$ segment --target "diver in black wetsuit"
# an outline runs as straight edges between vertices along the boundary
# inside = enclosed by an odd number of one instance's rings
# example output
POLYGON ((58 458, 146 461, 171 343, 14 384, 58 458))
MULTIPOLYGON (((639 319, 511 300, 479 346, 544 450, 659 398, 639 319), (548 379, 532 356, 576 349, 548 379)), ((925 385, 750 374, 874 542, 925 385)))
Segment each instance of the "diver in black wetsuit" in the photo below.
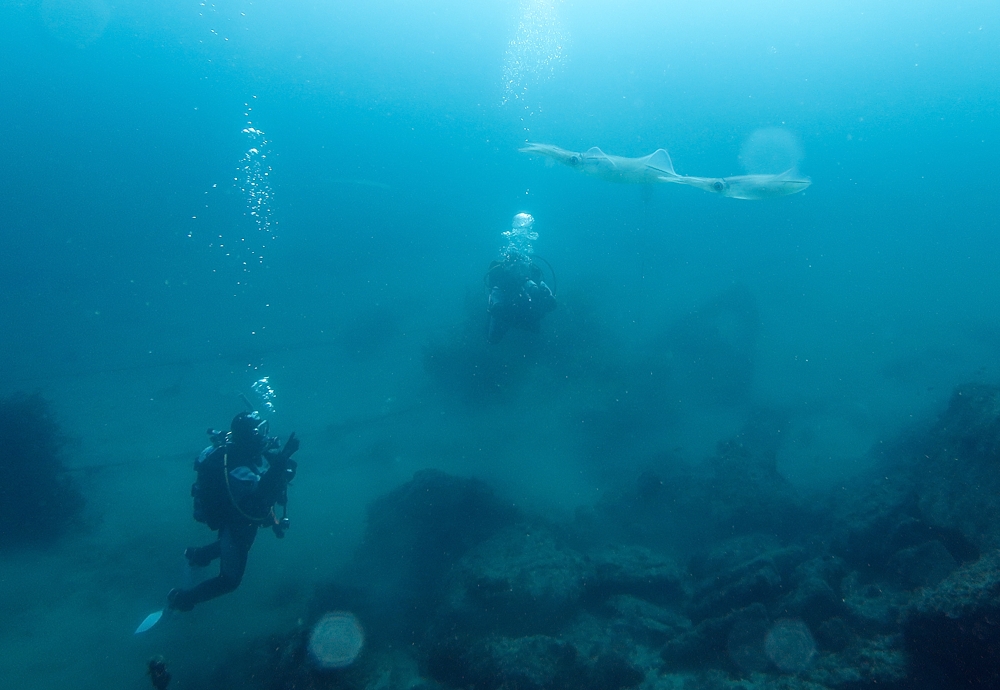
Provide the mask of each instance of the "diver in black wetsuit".
POLYGON ((267 425, 254 413, 241 413, 233 419, 230 433, 209 431, 214 444, 204 450, 194 464, 198 479, 192 487, 195 519, 218 533, 217 540, 203 547, 192 547, 184 550, 191 567, 205 567, 218 558, 220 562, 220 574, 189 589, 172 589, 168 594, 168 607, 180 611, 189 611, 197 604, 235 590, 241 582, 250 549, 261 526, 270 526, 278 538, 282 538, 288 526, 287 517, 276 518, 274 505, 287 505, 287 485, 294 477, 297 465, 291 457, 301 445, 293 432, 281 449, 278 439, 267 435, 267 425))
POLYGON ((553 292, 544 281, 541 269, 527 254, 508 248, 501 260, 492 262, 484 279, 488 293, 488 311, 490 315, 488 339, 492 343, 499 343, 509 328, 516 327, 532 332, 538 332, 542 317, 557 307, 553 292))

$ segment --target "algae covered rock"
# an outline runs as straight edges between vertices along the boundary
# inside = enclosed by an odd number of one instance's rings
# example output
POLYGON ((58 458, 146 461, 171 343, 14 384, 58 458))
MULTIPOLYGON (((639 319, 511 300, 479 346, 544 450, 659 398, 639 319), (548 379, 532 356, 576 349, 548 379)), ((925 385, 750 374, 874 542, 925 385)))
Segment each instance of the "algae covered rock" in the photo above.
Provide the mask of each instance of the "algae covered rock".
POLYGON ((454 614, 466 621, 469 626, 488 625, 500 631, 523 634, 550 631, 572 615, 587 586, 595 578, 593 565, 583 555, 559 541, 554 534, 544 528, 519 525, 501 531, 469 552, 455 568, 449 601, 454 614))
MULTIPOLYGON (((920 515, 928 524, 951 529, 980 549, 1000 547, 1000 427, 1000 387, 987 385, 966 385, 956 388, 943 415, 927 436, 923 449, 923 461, 916 468, 916 490, 920 515)), ((959 552, 947 537, 930 535, 941 540, 959 561, 971 560, 959 552)))
POLYGON ((367 526, 354 558, 337 581, 321 589, 313 606, 317 613, 332 609, 351 609, 362 618, 369 633, 379 636, 408 637, 419 636, 437 614, 446 595, 451 570, 469 551, 515 520, 517 513, 508 503, 495 496, 491 488, 480 480, 450 475, 436 470, 421 470, 408 482, 372 501, 368 508, 367 526))
POLYGON ((906 612, 903 627, 906 645, 915 661, 917 677, 940 678, 971 688, 1000 688, 1000 549, 983 556, 979 561, 955 571, 935 587, 924 590, 906 612))
POLYGON ((630 594, 653 602, 664 603, 677 602, 686 596, 683 572, 677 561, 639 545, 617 545, 596 551, 591 556, 595 575, 588 587, 595 596, 606 596, 616 594, 630 594))

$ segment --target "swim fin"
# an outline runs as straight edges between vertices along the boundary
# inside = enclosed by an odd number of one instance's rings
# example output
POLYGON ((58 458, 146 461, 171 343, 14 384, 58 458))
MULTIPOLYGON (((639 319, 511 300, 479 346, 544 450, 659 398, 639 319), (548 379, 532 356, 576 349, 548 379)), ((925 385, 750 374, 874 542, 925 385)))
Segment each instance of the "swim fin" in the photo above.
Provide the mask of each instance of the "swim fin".
POLYGON ((162 609, 149 614, 140 624, 137 628, 134 633, 136 635, 146 632, 157 624, 161 620, 165 613, 165 609, 162 609))

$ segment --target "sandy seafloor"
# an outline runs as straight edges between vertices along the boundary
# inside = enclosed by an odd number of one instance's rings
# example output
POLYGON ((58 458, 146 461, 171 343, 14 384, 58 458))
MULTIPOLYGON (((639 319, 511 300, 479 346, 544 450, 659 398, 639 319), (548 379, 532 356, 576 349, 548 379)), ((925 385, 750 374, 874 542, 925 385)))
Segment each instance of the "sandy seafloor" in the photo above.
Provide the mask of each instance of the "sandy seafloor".
MULTIPOLYGON (((299 626, 314 585, 326 583, 350 557, 361 533, 366 501, 400 484, 425 466, 483 478, 522 507, 567 520, 575 507, 598 502, 602 492, 629 482, 645 464, 639 459, 669 443, 674 451, 689 438, 688 452, 709 454, 715 441, 737 431, 744 415, 732 408, 687 410, 691 416, 647 432, 604 467, 582 463, 574 416, 578 405, 610 403, 590 382, 558 388, 560 394, 541 405, 464 407, 426 381, 419 361, 390 351, 377 361, 362 362, 313 348, 268 358, 287 389, 304 391, 273 418, 274 431, 285 435, 284 414, 293 419, 304 446, 298 455, 300 474, 290 491, 291 530, 282 542, 264 530, 258 535, 243 584, 236 592, 165 623, 144 636, 133 637, 130 630, 184 578, 183 547, 205 542, 210 534, 190 516, 191 462, 204 443, 201 428, 227 419, 234 406, 234 391, 246 386, 246 367, 214 362, 158 367, 77 377, 41 385, 73 439, 67 453, 86 497, 85 526, 44 551, 5 553, 0 560, 0 598, 5 614, 0 675, 10 687, 142 687, 146 659, 165 653, 176 678, 203 677, 219 660, 254 637, 287 631, 299 626)), ((784 452, 785 463, 810 456, 827 483, 831 471, 822 462, 840 452, 845 476, 868 464, 848 421, 828 412, 799 421, 800 442, 810 454, 797 455, 795 444, 784 452)), ((551 373, 539 368, 522 393, 529 398, 550 394, 551 373)), ((927 390, 912 395, 914 415, 921 417, 937 402, 927 390)), ((878 408, 879 399, 864 402, 878 408)))

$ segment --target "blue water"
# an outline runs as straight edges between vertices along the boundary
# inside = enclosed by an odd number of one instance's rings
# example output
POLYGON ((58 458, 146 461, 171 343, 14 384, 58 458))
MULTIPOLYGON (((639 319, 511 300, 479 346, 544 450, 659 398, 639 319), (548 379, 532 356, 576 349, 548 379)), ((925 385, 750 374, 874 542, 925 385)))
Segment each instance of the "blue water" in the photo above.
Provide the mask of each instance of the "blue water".
MULTIPOLYGON (((104 687, 122 671, 139 686, 146 649, 115 646, 176 579, 179 549, 205 536, 189 522, 190 460, 204 443, 203 428, 224 425, 264 375, 274 389, 272 430, 302 437, 302 478, 294 496, 299 543, 258 544, 244 590, 265 600, 273 588, 265 562, 303 592, 348 557, 370 499, 427 466, 485 478, 522 503, 558 517, 590 503, 667 457, 697 465, 759 409, 777 410, 788 425, 778 467, 797 487, 826 487, 867 467, 870 447, 938 411, 956 383, 999 380, 1000 184, 1000 11, 990 2, 496 2, 117 2, 105 0, 0 1, 0 241, 0 392, 37 391, 46 395, 73 441, 66 462, 82 471, 93 529, 46 555, 4 557, 3 580, 18 611, 0 673, 42 687, 104 687), (759 129, 778 128, 801 147, 800 171, 813 181, 804 193, 767 201, 739 201, 672 184, 650 189, 607 183, 516 151, 527 141, 633 157, 665 147, 681 175, 742 175, 740 149, 759 129), (477 337, 484 327, 482 278, 518 211, 535 216, 535 251, 556 269, 560 308, 543 321, 540 337, 511 336, 490 352, 477 337), (472 380, 484 360, 502 372, 485 390, 472 380), (254 218, 248 189, 264 195, 266 216, 254 218), (510 85, 511 54, 528 62, 510 85), (448 377, 427 363, 442 356, 448 377)), ((196 620, 184 635, 235 648, 241 636, 295 623, 294 605, 272 615, 231 602, 232 626, 196 620)))

